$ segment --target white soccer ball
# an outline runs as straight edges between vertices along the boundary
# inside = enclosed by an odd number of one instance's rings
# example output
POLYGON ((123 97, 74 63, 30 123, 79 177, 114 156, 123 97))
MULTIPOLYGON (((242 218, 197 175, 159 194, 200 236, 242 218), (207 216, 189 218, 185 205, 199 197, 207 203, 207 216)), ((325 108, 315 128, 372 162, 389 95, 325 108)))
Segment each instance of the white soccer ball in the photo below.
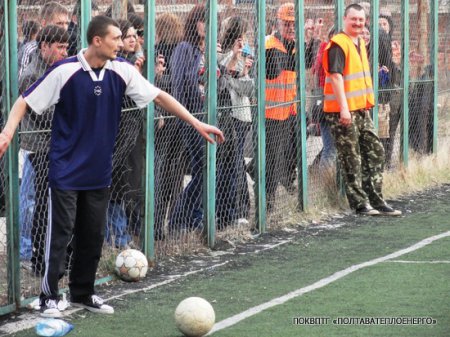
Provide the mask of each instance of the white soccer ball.
POLYGON ((122 280, 135 282, 138 281, 146 275, 148 268, 148 263, 147 259, 143 253, 137 250, 133 249, 126 249, 121 252, 117 257, 115 263, 115 270, 117 274, 122 280))
POLYGON ((215 322, 215 313, 211 304, 206 300, 199 297, 189 297, 180 302, 175 311, 175 319, 177 328, 186 336, 191 337, 198 337, 203 336, 211 330, 215 322))

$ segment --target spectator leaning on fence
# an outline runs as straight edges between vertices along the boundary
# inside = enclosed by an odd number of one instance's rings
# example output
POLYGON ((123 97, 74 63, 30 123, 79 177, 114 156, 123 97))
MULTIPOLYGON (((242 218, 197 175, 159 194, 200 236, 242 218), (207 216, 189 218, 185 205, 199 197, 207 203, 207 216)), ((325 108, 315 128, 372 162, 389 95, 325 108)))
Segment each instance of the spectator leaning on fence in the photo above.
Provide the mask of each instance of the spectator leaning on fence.
POLYGON ((336 151, 333 138, 332 137, 329 124, 324 120, 323 105, 323 90, 325 82, 325 74, 323 66, 323 54, 329 40, 336 34, 334 26, 328 31, 328 39, 320 44, 312 71, 314 78, 314 86, 313 93, 319 96, 313 103, 311 117, 314 122, 318 122, 320 126, 320 133, 322 140, 323 147, 318 156, 320 155, 319 160, 319 167, 322 174, 325 174, 331 177, 335 171, 336 151))
POLYGON ((296 106, 294 102, 296 98, 296 68, 295 15, 293 3, 285 3, 278 8, 277 15, 277 30, 274 34, 267 37, 265 42, 266 56, 266 107, 265 111, 266 123, 266 189, 267 207, 270 212, 275 201, 275 193, 279 182, 284 184, 288 191, 293 189, 293 179, 295 179, 296 155, 297 147, 295 142, 296 114, 296 106))
MULTIPOLYGON (((48 220, 48 197, 49 193, 48 182, 48 154, 50 142, 50 132, 52 125, 54 106, 38 114, 33 111, 28 109, 21 123, 21 148, 28 152, 28 157, 35 173, 34 185, 35 195, 35 203, 33 217, 33 222, 31 232, 31 239, 33 248, 32 252, 31 263, 32 271, 37 275, 43 276, 45 269, 44 260, 45 236, 48 220)), ((31 61, 24 70, 19 82, 19 90, 23 94, 29 86, 35 82, 56 62, 67 58, 68 36, 66 31, 60 27, 51 25, 43 28, 40 32, 37 38, 37 52, 33 54, 31 61)))
POLYGON ((386 167, 391 167, 392 152, 393 152, 396 131, 400 121, 402 105, 401 92, 400 88, 401 74, 400 67, 395 62, 394 54, 396 48, 400 48, 398 41, 393 41, 392 38, 394 26, 393 20, 390 12, 384 10, 380 11, 379 20, 380 28, 380 32, 382 29, 385 33, 383 48, 387 51, 386 55, 383 55, 383 63, 380 59, 381 64, 384 64, 388 69, 388 75, 387 88, 389 91, 382 93, 385 97, 379 97, 379 101, 384 100, 389 102, 389 126, 388 131, 389 135, 383 143, 385 149, 386 167))
MULTIPOLYGON (((55 1, 51 1, 43 5, 40 11, 39 17, 42 28, 48 25, 55 25, 67 30, 69 25, 69 12, 67 8, 55 1)), ((23 54, 19 62, 19 78, 27 65, 31 60, 32 55, 36 51, 37 47, 36 41, 30 41, 23 46, 23 54)))
MULTIPOLYGON (((106 238, 109 243, 113 243, 116 248, 123 249, 132 245, 132 234, 138 234, 140 230, 140 221, 141 197, 143 158, 143 110, 138 108, 130 97, 125 96, 123 102, 122 109, 128 109, 121 117, 113 155, 112 168, 111 198, 108 210, 108 219, 106 231, 106 238)), ((136 31, 129 20, 119 20, 118 24, 122 34, 122 44, 118 56, 135 65, 140 72, 144 62, 144 57, 135 58, 135 47, 137 43, 136 31)))
POLYGON ((30 42, 35 41, 38 34, 41 28, 40 24, 36 21, 32 20, 28 20, 23 22, 22 27, 22 31, 23 37, 22 41, 18 44, 18 53, 17 55, 19 62, 22 58, 24 50, 24 46, 30 42))
POLYGON ((251 128, 252 118, 250 99, 254 95, 255 87, 254 79, 249 76, 249 72, 253 64, 253 55, 245 54, 244 49, 246 42, 246 35, 248 28, 248 24, 241 16, 232 16, 222 21, 220 41, 223 52, 218 54, 218 60, 223 80, 223 87, 218 96, 218 103, 220 110, 219 124, 228 140, 219 150, 218 157, 218 163, 225 172, 225 186, 218 187, 218 198, 224 207, 218 212, 222 213, 218 217, 218 228, 223 228, 227 225, 235 222, 240 225, 249 224, 248 219, 250 207, 250 197, 245 170, 244 147, 246 137, 251 128))
POLYGON ((384 149, 374 129, 369 110, 374 106, 374 97, 369 65, 365 44, 360 36, 365 25, 365 14, 363 8, 357 4, 351 4, 345 9, 343 21, 344 25, 344 30, 332 38, 324 53, 323 63, 326 74, 324 90, 324 106, 325 118, 329 122, 334 139, 345 183, 346 194, 351 208, 361 215, 401 215, 401 211, 395 210, 384 201, 382 194, 382 186, 384 159, 384 149))
POLYGON ((143 54, 144 40, 144 30, 145 28, 144 21, 140 15, 133 13, 128 14, 128 19, 136 31, 137 39, 137 43, 135 48, 135 52, 139 54, 139 53, 143 54))
POLYGON ((173 97, 150 84, 133 65, 115 58, 122 44, 121 32, 116 21, 104 16, 97 16, 91 20, 87 30, 88 48, 81 51, 78 55, 59 62, 15 101, 0 137, 0 157, 5 152, 19 123, 29 107, 38 114, 55 105, 49 160, 49 182, 51 190, 51 220, 47 231, 46 268, 41 287, 41 315, 48 317, 59 317, 66 306, 59 299, 58 281, 64 274, 65 251, 73 232, 73 264, 69 278, 69 288, 72 305, 100 313, 112 314, 114 310, 95 295, 94 286, 96 272, 101 255, 111 180, 112 153, 120 119, 123 96, 128 95, 141 108, 153 101, 193 126, 207 141, 214 142, 210 134, 216 135, 219 142, 224 140, 221 131, 196 119, 173 97))
MULTIPOLYGON (((172 79, 172 89, 174 97, 185 103, 194 112, 199 113, 199 119, 205 118, 206 86, 205 44, 206 32, 205 25, 206 11, 205 6, 200 4, 194 7, 189 13, 185 23, 184 40, 177 45, 170 60, 170 64, 172 79)), ((178 125, 185 148, 189 156, 192 179, 178 198, 170 218, 169 230, 181 231, 183 235, 192 230, 199 232, 203 229, 203 166, 205 155, 205 145, 204 140, 183 125, 178 125)), ((225 176, 223 167, 217 165, 216 177, 217 193, 220 186, 225 186, 225 176)), ((220 211, 224 206, 216 194, 216 219, 223 216, 220 211)), ((223 80, 216 65, 212 65, 218 73, 218 88, 222 87, 219 83, 223 80)))
MULTIPOLYGON (((158 107, 154 111, 158 118, 155 124, 155 160, 156 164, 155 177, 155 220, 154 235, 156 240, 163 240, 165 237, 164 230, 167 214, 172 214, 176 199, 183 190, 183 183, 184 175, 189 165, 186 155, 186 151, 182 140, 182 130, 178 125, 178 121, 171 116, 164 110, 158 107)), ((171 94, 172 94, 172 66, 170 60, 176 47, 183 39, 183 25, 179 17, 172 13, 162 13, 156 17, 156 42, 155 49, 156 55, 164 60, 165 69, 160 75, 155 78, 155 84, 160 88, 171 94)))

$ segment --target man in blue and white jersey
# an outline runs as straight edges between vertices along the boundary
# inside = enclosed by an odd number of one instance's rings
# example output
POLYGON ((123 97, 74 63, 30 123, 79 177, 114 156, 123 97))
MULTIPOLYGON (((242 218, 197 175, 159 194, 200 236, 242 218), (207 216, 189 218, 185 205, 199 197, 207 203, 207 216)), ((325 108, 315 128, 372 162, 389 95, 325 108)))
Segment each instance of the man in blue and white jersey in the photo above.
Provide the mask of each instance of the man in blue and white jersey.
POLYGON ((55 104, 49 155, 50 217, 47 232, 45 259, 45 274, 42 281, 40 299, 41 315, 45 317, 59 317, 66 306, 60 300, 58 292, 58 281, 64 274, 66 248, 73 232, 73 264, 69 279, 70 298, 72 305, 85 308, 94 312, 111 314, 115 311, 94 293, 95 276, 102 248, 111 180, 113 148, 120 120, 122 99, 125 94, 135 101, 136 105, 141 108, 153 101, 164 109, 190 124, 209 142, 215 142, 210 134, 216 136, 219 143, 225 141, 222 132, 215 127, 201 122, 194 117, 173 97, 150 84, 133 65, 116 56, 123 44, 119 27, 116 21, 104 16, 97 16, 91 20, 87 32, 88 47, 76 56, 58 62, 19 97, 12 108, 7 122, 0 136, 0 158, 6 150, 18 125, 28 108, 39 114, 55 104))

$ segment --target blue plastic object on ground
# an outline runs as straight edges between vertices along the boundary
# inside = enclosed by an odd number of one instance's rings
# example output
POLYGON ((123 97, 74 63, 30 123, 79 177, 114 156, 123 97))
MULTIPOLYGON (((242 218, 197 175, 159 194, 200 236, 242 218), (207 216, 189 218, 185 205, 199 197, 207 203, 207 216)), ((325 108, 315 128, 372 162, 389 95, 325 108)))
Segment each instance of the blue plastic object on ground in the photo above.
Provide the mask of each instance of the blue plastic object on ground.
POLYGON ((35 328, 36 329, 36 333, 40 336, 55 337, 60 336, 64 336, 73 329, 73 325, 62 320, 58 319, 51 318, 49 319, 45 319, 38 322, 35 328))

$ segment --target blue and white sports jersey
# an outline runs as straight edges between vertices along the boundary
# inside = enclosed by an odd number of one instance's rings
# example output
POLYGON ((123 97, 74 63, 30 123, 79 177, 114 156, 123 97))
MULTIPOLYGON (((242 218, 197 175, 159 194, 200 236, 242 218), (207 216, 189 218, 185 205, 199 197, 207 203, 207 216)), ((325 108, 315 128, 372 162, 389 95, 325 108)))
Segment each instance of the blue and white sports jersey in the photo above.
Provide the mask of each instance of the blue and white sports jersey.
POLYGON ((28 89, 22 95, 26 102, 33 111, 39 114, 51 106, 55 104, 49 159, 49 181, 50 187, 64 190, 89 190, 107 187, 111 185, 112 157, 115 140, 118 131, 123 97, 127 95, 134 100, 138 107, 143 108, 155 98, 161 91, 151 84, 128 62, 119 58, 107 62, 103 68, 99 71, 92 70, 83 55, 84 49, 78 55, 58 62, 28 89))

